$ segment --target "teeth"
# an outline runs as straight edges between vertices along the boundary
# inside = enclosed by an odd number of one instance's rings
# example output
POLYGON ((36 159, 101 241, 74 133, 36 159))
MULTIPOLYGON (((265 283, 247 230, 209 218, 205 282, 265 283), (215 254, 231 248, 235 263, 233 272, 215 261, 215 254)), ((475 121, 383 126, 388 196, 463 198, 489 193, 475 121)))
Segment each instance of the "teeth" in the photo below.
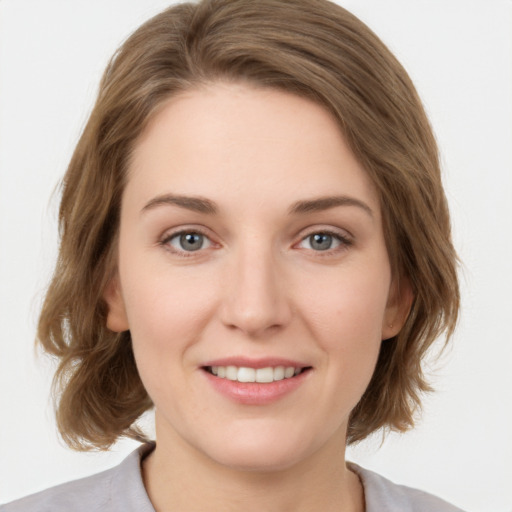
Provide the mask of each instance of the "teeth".
POLYGON ((248 382, 269 383, 293 377, 301 372, 301 368, 279 366, 275 367, 268 367, 256 369, 247 367, 225 366, 213 366, 208 368, 212 374, 218 376, 218 377, 240 382, 248 382))
POLYGON ((283 380, 285 377, 285 369, 283 366, 279 366, 273 369, 273 380, 283 380))
POLYGON ((234 366, 230 366, 226 367, 226 378, 229 380, 233 380, 231 381, 237 380, 238 372, 236 367, 234 366))
POLYGON ((275 380, 274 375, 274 370, 269 367, 265 367, 267 368, 262 368, 258 369, 254 372, 255 376, 255 381, 261 383, 269 383, 274 381, 275 380))
POLYGON ((240 367, 237 372, 236 374, 237 378, 235 379, 241 382, 256 382, 256 370, 253 368, 240 367))

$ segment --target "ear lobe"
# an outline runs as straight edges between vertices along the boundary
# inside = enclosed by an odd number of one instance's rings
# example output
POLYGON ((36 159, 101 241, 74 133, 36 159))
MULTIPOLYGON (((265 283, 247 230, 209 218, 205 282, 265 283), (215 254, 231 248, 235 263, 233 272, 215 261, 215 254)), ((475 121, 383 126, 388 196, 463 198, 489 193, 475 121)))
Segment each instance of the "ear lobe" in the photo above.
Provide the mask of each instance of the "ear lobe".
POLYGON ((414 294, 409 279, 401 277, 399 281, 395 279, 391 286, 385 313, 383 320, 382 331, 382 340, 390 339, 397 335, 404 325, 408 317, 414 298, 414 294))
POLYGON ((104 292, 103 297, 107 305, 108 309, 106 325, 109 330, 120 333, 129 330, 129 327, 124 302, 120 288, 118 276, 116 274, 109 282, 104 292))

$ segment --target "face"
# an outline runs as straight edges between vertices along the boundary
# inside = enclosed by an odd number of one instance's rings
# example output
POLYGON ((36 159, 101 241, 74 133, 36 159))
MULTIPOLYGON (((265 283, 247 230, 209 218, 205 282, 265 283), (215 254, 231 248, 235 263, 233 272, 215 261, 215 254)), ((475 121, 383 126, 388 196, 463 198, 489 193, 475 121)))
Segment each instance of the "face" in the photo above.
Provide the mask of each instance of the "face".
POLYGON ((112 281, 105 297, 109 305, 108 326, 114 331, 130 330, 140 376, 156 407, 157 441, 226 466, 247 469, 282 469, 325 453, 337 456, 344 447, 348 416, 366 389, 375 367, 381 341, 398 333, 402 309, 396 298, 385 244, 378 198, 374 187, 348 147, 334 119, 321 106, 288 93, 239 85, 215 84, 170 98, 158 113, 136 145, 122 202, 119 244, 118 276, 112 281))

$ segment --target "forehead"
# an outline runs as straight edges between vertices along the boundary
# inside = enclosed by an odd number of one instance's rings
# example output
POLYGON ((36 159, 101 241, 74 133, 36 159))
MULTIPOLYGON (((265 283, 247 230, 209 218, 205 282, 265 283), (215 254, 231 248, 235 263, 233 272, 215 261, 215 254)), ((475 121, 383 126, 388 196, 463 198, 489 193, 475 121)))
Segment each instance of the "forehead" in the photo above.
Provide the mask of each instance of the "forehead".
POLYGON ((218 202, 254 204, 261 206, 276 200, 284 205, 302 196, 323 196, 346 192, 359 197, 378 209, 378 200, 374 186, 348 146, 335 118, 322 106, 302 97, 278 90, 258 88, 246 85, 218 83, 184 92, 172 97, 163 104, 135 145, 130 167, 126 194, 136 193, 143 201, 158 193, 176 193, 209 197, 218 202))

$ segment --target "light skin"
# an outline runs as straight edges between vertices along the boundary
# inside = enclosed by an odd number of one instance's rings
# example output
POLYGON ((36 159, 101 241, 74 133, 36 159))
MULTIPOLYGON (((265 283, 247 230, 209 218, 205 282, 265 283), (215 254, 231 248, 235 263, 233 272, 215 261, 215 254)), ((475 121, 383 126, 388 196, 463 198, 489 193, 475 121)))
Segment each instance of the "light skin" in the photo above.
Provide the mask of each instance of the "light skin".
POLYGON ((375 366, 381 341, 399 333, 411 301, 406 289, 398 290, 392 276, 385 242, 378 196, 371 181, 348 147, 333 117, 322 107, 306 99, 280 91, 239 84, 215 83, 171 97, 151 122, 136 145, 122 201, 117 274, 104 295, 109 306, 108 327, 115 331, 130 330, 139 374, 156 407, 157 448, 144 462, 143 475, 148 494, 157 511, 243 510, 248 511, 364 511, 364 496, 358 477, 346 468, 344 460, 348 417, 368 385, 375 366), (307 369, 296 388, 266 403, 243 403, 218 391, 205 363, 228 357, 256 361, 266 358, 286 358, 307 369))

